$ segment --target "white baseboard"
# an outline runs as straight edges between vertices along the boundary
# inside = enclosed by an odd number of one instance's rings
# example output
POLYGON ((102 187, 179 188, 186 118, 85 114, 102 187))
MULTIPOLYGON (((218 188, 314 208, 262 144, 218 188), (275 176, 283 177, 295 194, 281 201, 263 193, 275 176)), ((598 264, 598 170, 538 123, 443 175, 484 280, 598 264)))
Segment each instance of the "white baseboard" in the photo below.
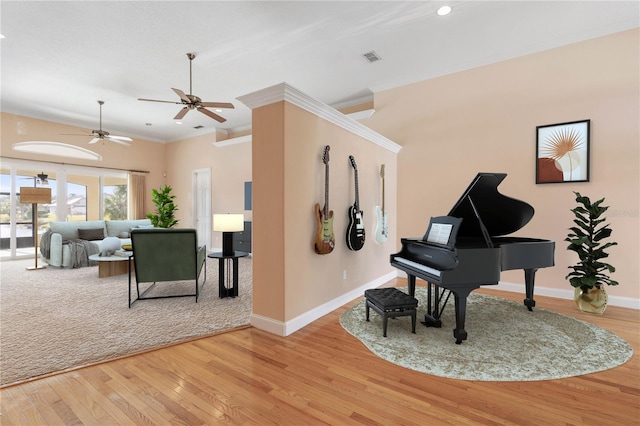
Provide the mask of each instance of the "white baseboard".
MULTIPOLYGON (((574 292, 573 288, 569 289, 560 289, 541 287, 536 286, 534 289, 534 296, 547 296, 561 299, 574 300, 574 292)), ((607 305, 640 310, 640 300, 631 298, 608 295, 607 305)), ((498 286, 493 286, 490 288, 505 291, 525 293, 525 285, 521 284, 504 282, 499 282, 498 286)))
MULTIPOLYGON (((365 290, 378 287, 394 278, 407 276, 401 271, 394 271, 367 283, 353 290, 286 322, 278 321, 253 313, 252 312, 250 322, 252 326, 280 336, 288 336, 319 318, 363 295, 365 290)), ((573 300, 573 289, 556 289, 536 286, 534 290, 534 296, 545 296, 569 300, 573 300)), ((640 310, 640 299, 635 299, 608 295, 608 305, 640 310)), ((522 293, 524 298, 525 288, 524 284, 501 282, 496 286, 490 286, 490 288, 503 291, 522 293)))
MULTIPOLYGON (((534 291, 534 300, 536 295, 552 297, 569 300, 573 300, 574 296, 574 292, 573 288, 567 289, 562 289, 548 288, 540 286, 535 286, 534 291)), ((631 298, 608 295, 608 305, 640 310, 640 299, 635 299, 631 298)), ((524 283, 516 283, 501 282, 496 286, 486 287, 498 290, 514 292, 525 294, 525 287, 524 283)), ((408 276, 402 271, 398 271, 397 276, 405 279, 408 276)))
POLYGON ((378 287, 389 281, 397 276, 396 272, 394 271, 367 283, 353 290, 323 304, 292 319, 286 322, 278 321, 253 313, 252 312, 250 321, 251 325, 262 330, 281 336, 287 336, 309 324, 321 317, 348 303, 357 298, 363 296, 365 290, 378 287))

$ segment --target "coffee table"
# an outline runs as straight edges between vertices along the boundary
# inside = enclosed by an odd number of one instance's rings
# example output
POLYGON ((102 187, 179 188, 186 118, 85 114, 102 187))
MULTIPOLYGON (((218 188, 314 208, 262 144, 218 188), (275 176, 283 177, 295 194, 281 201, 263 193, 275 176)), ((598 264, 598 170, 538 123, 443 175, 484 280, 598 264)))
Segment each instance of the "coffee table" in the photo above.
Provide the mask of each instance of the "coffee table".
MULTIPOLYGON (((89 256, 89 260, 96 261, 98 262, 98 270, 99 278, 104 278, 118 275, 127 274, 129 271, 129 257, 115 256, 116 255, 108 256, 100 256, 98 253, 93 255, 89 256)), ((133 259, 131 259, 131 264, 133 267, 133 259)))

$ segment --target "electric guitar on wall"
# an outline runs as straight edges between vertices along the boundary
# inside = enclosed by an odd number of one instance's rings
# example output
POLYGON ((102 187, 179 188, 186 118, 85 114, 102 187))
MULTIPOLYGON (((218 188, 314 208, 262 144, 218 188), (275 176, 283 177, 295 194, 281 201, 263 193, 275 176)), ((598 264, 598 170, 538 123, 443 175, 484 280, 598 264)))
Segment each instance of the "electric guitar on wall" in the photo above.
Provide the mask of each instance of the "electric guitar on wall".
POLYGON ((376 219, 375 239, 379 243, 384 243, 388 238, 387 212, 385 209, 385 191, 384 180, 385 166, 386 165, 382 164, 380 170, 380 176, 382 180, 382 201, 381 206, 375 206, 376 219))
POLYGON ((333 249, 335 245, 335 238, 333 230, 333 211, 329 210, 329 154, 330 146, 326 145, 323 151, 322 160, 325 165, 325 203, 323 208, 321 210, 319 203, 316 203, 314 209, 316 220, 316 231, 313 245, 315 253, 322 255, 330 253, 333 249))
POLYGON ((358 174, 357 168, 354 157, 350 154, 349 159, 354 170, 355 186, 355 203, 348 209, 349 222, 346 235, 346 239, 348 248, 355 251, 359 250, 363 247, 365 239, 365 230, 363 222, 363 213, 359 206, 358 174))

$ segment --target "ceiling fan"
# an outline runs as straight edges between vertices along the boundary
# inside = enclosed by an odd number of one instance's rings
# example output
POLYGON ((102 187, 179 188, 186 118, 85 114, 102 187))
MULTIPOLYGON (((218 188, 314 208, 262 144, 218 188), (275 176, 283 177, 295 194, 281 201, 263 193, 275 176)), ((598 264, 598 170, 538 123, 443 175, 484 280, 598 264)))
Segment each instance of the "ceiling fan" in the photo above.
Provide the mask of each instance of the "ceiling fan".
POLYGON ((174 118, 174 120, 180 120, 191 110, 196 109, 200 112, 216 120, 221 123, 226 121, 226 119, 211 111, 206 109, 206 107, 219 108, 234 108, 233 104, 222 102, 204 102, 198 97, 192 94, 192 62, 196 55, 195 53, 187 53, 190 63, 190 85, 189 94, 185 94, 182 90, 174 88, 171 89, 181 98, 180 102, 137 98, 141 101, 159 102, 179 104, 184 106, 174 118))
MULTIPOLYGON (((102 140, 107 140, 123 145, 127 146, 131 146, 130 142, 133 140, 129 137, 123 136, 118 136, 112 135, 108 132, 102 129, 102 106, 105 102, 101 100, 97 101, 100 106, 100 119, 99 130, 92 130, 90 134, 95 137, 88 144, 94 144, 102 140)), ((84 136, 86 135, 74 134, 63 134, 65 135, 84 136)))

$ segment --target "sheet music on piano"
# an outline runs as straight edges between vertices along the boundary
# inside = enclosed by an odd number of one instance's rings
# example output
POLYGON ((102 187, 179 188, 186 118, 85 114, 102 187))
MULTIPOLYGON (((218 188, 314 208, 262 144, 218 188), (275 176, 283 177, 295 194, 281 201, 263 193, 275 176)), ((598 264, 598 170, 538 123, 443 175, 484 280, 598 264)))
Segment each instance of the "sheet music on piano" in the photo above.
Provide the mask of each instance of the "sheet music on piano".
POLYGON ((450 216, 441 216, 437 217, 432 217, 427 230, 422 240, 434 245, 443 247, 452 250, 455 248, 457 235, 462 219, 450 216))
POLYGON ((453 230, 453 225, 449 224, 435 223, 437 224, 433 224, 426 239, 427 242, 436 243, 443 245, 447 243, 451 234, 452 228, 453 230))

